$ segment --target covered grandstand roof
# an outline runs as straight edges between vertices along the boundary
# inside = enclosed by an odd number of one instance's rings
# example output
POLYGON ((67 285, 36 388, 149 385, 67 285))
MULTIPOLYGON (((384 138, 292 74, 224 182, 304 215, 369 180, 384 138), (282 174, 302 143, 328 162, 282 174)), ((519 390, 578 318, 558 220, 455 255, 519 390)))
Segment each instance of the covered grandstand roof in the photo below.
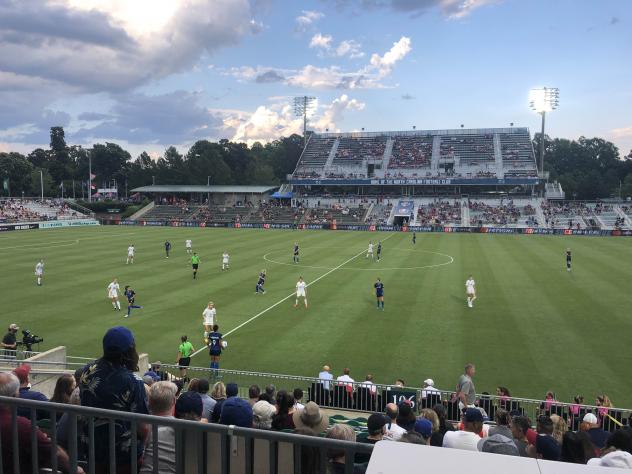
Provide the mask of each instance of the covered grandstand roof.
POLYGON ((212 185, 208 186, 204 185, 151 185, 134 188, 132 192, 155 193, 218 193, 241 194, 262 194, 277 189, 279 186, 267 186, 227 185, 212 185))

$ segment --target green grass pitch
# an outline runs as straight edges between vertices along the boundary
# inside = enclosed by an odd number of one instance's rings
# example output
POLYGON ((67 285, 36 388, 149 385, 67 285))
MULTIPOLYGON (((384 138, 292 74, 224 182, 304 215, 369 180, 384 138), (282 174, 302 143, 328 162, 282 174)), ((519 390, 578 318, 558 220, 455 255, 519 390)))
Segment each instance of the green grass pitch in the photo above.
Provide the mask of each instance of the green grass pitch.
MULTIPOLYGON (((104 227, 7 233, 0 236, 2 311, 3 328, 14 322, 46 338, 42 349, 66 344, 70 355, 99 356, 102 334, 111 326, 124 324, 134 330, 139 350, 150 354, 151 359, 174 363, 180 336, 187 333, 197 350, 202 345, 202 312, 209 300, 215 301, 221 332, 227 333, 259 313, 263 314, 226 336, 229 346, 222 358, 221 367, 315 376, 324 363, 331 365, 336 376, 347 366, 357 381, 372 372, 377 383, 392 383, 398 376, 414 387, 430 376, 440 388, 452 389, 466 361, 477 363, 476 390, 494 392, 497 385, 507 386, 515 396, 540 398, 551 388, 564 401, 581 392, 589 402, 600 393, 607 393, 618 407, 632 406, 628 377, 632 361, 631 266, 632 248, 628 239, 579 237, 502 235, 418 234, 416 246, 408 233, 386 233, 176 228, 104 227), (126 319, 108 303, 106 288, 113 277, 137 290, 137 303, 145 307, 126 319), (294 308, 291 295, 299 275, 311 284, 308 288, 309 309, 294 308), (194 282, 183 242, 189 237, 201 258, 199 277, 194 282), (466 307, 464 282, 471 272, 477 283, 478 298, 473 309, 466 307), (378 263, 365 258, 367 243, 383 239, 383 260, 378 263), (373 284, 378 276, 385 284, 385 312, 376 310, 373 284), (35 285, 34 266, 39 257, 45 258, 46 273, 43 287, 35 285), (254 295, 257 273, 267 268, 266 295, 254 295), (126 248, 132 242, 136 247, 136 264, 125 265, 126 248), (301 263, 293 266, 291 257, 294 240, 301 246, 301 263), (573 271, 566 273, 564 251, 569 246, 573 252, 573 271), (221 272, 221 255, 225 249, 230 253, 231 270, 221 272), (165 259, 163 243, 168 238, 173 244, 171 259, 165 259)), ((209 366, 206 350, 193 358, 192 366, 209 366)))

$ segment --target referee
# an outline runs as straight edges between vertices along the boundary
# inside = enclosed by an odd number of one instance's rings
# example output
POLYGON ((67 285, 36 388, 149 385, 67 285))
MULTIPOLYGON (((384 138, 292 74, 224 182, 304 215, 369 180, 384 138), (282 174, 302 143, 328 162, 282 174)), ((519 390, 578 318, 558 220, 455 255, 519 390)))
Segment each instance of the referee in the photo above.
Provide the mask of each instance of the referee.
POLYGON ((176 363, 179 366, 181 378, 186 382, 187 368, 189 367, 190 363, 191 356, 195 349, 192 344, 188 340, 187 334, 181 337, 181 344, 179 345, 177 358, 176 363))

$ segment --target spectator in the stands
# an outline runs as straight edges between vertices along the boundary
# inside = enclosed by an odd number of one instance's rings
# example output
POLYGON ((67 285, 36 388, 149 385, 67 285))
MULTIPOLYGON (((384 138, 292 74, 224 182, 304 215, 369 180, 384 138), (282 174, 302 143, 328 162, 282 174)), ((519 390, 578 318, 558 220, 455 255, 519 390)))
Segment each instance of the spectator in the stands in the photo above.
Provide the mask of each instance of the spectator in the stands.
MULTIPOLYGON (((344 448, 331 448, 327 450, 327 459, 328 457, 330 471, 334 474, 341 474, 345 472, 346 452, 344 448)), ((349 425, 341 424, 335 424, 327 431, 326 438, 354 442, 356 441, 356 433, 349 425)), ((353 474, 366 472, 366 465, 354 464, 353 474)))
POLYGON ((472 378, 475 374, 475 368, 474 364, 469 363, 465 366, 464 373, 458 378, 456 396, 459 401, 459 409, 462 409, 466 407, 474 407, 476 396, 475 387, 472 378))
POLYGON ((489 428, 488 436, 492 436, 496 434, 499 434, 511 439, 513 439, 512 432, 510 428, 511 418, 509 414, 506 410, 502 409, 497 409, 495 415, 496 425, 489 428))
POLYGON ((318 405, 312 401, 306 403, 304 409, 295 411, 292 416, 294 424, 297 429, 307 429, 316 435, 318 435, 326 429, 329 424, 329 417, 325 414, 323 414, 318 405))
POLYGON ((595 405, 599 407, 597 411, 598 420, 602 423, 604 418, 608 413, 609 409, 613 408, 613 404, 607 395, 603 394, 598 396, 595 401, 595 405))
POLYGON ((596 449, 600 450, 604 447, 609 436, 609 433, 602 429, 599 424, 597 416, 592 413, 587 413, 583 418, 583 422, 581 426, 582 430, 586 431, 596 449))
POLYGON ((530 423, 527 417, 521 416, 514 416, 511 421, 510 427, 512 434, 513 440, 517 447, 521 457, 527 457, 527 452, 526 450, 528 445, 527 434, 530 427, 530 423))
POLYGON ((423 438, 427 445, 432 435, 432 422, 425 418, 421 417, 416 420, 413 428, 414 432, 419 433, 423 438))
MULTIPOLYGON (((167 418, 174 418, 176 402, 176 395, 177 389, 176 385, 171 382, 165 381, 158 381, 151 386, 149 393, 149 410, 152 415, 167 418)), ((158 425, 157 443, 158 465, 158 472, 163 473, 176 473, 175 432, 172 427, 162 425, 158 425)), ((147 441, 143 459, 143 463, 140 472, 143 473, 149 473, 153 472, 154 453, 153 433, 150 431, 147 441)))
POLYGON ((343 375, 340 376, 336 379, 338 383, 338 385, 341 385, 346 386, 347 391, 349 392, 353 392, 353 385, 354 379, 350 377, 350 369, 348 368, 344 368, 343 371, 343 375))
POLYGON ((276 387, 272 384, 270 384, 265 387, 265 394, 269 396, 270 398, 270 403, 275 404, 276 402, 276 387))
POLYGON ((478 451, 477 443, 481 438, 478 434, 482 431, 483 419, 482 413, 477 408, 467 408, 463 416, 464 429, 460 431, 445 432, 443 440, 443 447, 461 449, 465 450, 478 451))
POLYGON ((399 411, 398 406, 393 403, 388 403, 385 408, 385 413, 387 418, 386 433, 387 438, 395 441, 399 440, 401 437, 407 430, 397 424, 397 419, 399 411))
POLYGON ((477 445, 479 451, 482 452, 515 456, 519 456, 519 452, 517 447, 510 436, 508 437, 501 434, 494 434, 480 440, 477 445))
MULTIPOLYGON (((301 445, 301 459, 300 474, 320 474, 321 470, 320 468, 321 464, 320 448, 313 446, 301 445)), ((306 436, 316 436, 310 429, 297 428, 294 432, 296 434, 306 436)))
POLYGON ((199 393, 192 391, 188 391, 181 394, 177 399, 175 406, 175 418, 194 421, 201 421, 202 419, 203 406, 202 399, 199 393))
POLYGON ((248 393, 249 399, 248 401, 251 406, 253 406, 259 401, 259 397, 261 393, 260 387, 258 385, 254 384, 249 387, 248 393))
POLYGON ((439 417, 435 411, 429 408, 423 408, 420 413, 420 417, 427 419, 431 422, 432 426, 432 432, 439 432, 440 422, 439 417))
MULTIPOLYGON (((136 348, 134 336, 130 330, 120 325, 108 330, 103 339, 103 357, 86 365, 80 379, 80 394, 82 406, 142 414, 148 414, 147 399, 144 383, 133 374, 139 370, 138 364, 139 358, 136 348)), ((140 460, 144 446, 144 440, 148 432, 147 424, 138 424, 136 453, 131 452, 131 439, 133 434, 130 421, 116 420, 114 424, 115 434, 115 453, 118 473, 130 473, 131 456, 136 456, 140 460)), ((95 446, 108 446, 110 433, 108 424, 95 426, 94 435, 95 446)), ((109 451, 105 449, 97 449, 95 459, 98 473, 106 471, 110 463, 109 451)), ((88 447, 82 443, 86 453, 88 447)), ((88 439, 86 435, 82 440, 88 439)))
POLYGON ((430 378, 429 378, 423 381, 423 388, 421 394, 422 399, 426 399, 430 396, 440 397, 441 393, 439 390, 434 387, 434 380, 430 378))
POLYGON ((324 365, 321 372, 318 375, 318 379, 322 382, 324 390, 329 390, 330 388, 330 381, 333 380, 333 376, 330 372, 331 368, 327 365, 324 365))
POLYGON ((416 420, 416 418, 412 406, 413 405, 406 400, 398 405, 398 413, 396 421, 399 426, 403 428, 407 431, 413 430, 416 420))
POLYGON ((232 425, 240 427, 248 428, 252 427, 253 419, 253 410, 249 403, 238 396, 238 389, 237 384, 229 383, 227 386, 227 398, 222 407, 219 424, 232 425))
POLYGON ((276 400, 276 407, 277 411, 272 420, 272 428, 276 430, 290 429, 294 429, 295 427, 293 419, 294 407, 294 397, 285 390, 281 390, 277 393, 276 400))
POLYGON ((219 419, 221 411, 221 407, 226 399, 226 387, 223 382, 219 381, 214 384, 211 392, 211 396, 216 402, 213 409, 210 421, 215 423, 219 422, 219 419))
POLYGON ((568 430, 568 426, 565 419, 558 415, 554 414, 550 416, 553 423, 553 431, 552 435, 561 446, 563 437, 568 430))
POLYGON ((377 388, 373 381, 373 377, 372 374, 367 374, 365 378, 365 381, 360 384, 360 387, 367 388, 373 396, 377 391, 377 388))
POLYGON ((587 465, 594 466, 611 467, 615 468, 628 469, 632 469, 632 455, 628 452, 619 450, 615 450, 607 453, 600 458, 594 458, 589 461, 587 465))
MULTIPOLYGON (((52 443, 45 433, 38 428, 32 428, 30 420, 18 415, 15 420, 17 426, 18 444, 18 455, 20 462, 20 472, 33 472, 32 462, 31 437, 35 435, 36 443, 38 467, 42 469, 51 468, 51 461, 52 443)), ((13 417, 11 409, 6 405, 0 404, 0 436, 2 467, 2 472, 13 472, 14 453, 12 440, 14 435, 12 419, 13 417)), ((20 383, 15 374, 0 371, 0 396, 18 398, 20 383)), ((69 461, 68 456, 64 450, 58 446, 55 452, 58 466, 63 472, 69 472, 69 461)), ((80 467, 77 472, 83 473, 80 467)))
POLYGON ((275 407, 267 401, 261 400, 255 403, 252 407, 253 413, 253 428, 269 430, 272 426, 272 418, 276 412, 275 407))
POLYGON ((217 402, 210 396, 208 394, 210 388, 208 379, 203 378, 198 380, 197 389, 196 391, 200 394, 203 404, 203 409, 202 418, 210 421, 214 406, 217 402))
POLYGON ((293 392, 294 402, 294 410, 299 410, 304 408, 304 406, 302 402, 304 394, 303 390, 300 388, 295 388, 293 392))
MULTIPOLYGON (((385 426, 387 422, 385 415, 379 413, 375 413, 370 415, 367 421, 367 431, 368 433, 367 437, 359 439, 358 442, 360 442, 374 445, 378 442, 384 439, 386 432, 385 426)), ((368 463, 370 459, 370 453, 357 453, 355 459, 355 463, 368 463)))
MULTIPOLYGON (((20 381, 19 398, 24 399, 40 401, 49 401, 47 397, 42 393, 35 390, 31 390, 30 374, 31 368, 29 364, 23 364, 12 371, 20 381)), ((17 414, 26 418, 30 418, 30 408, 22 407, 18 407, 17 414)), ((37 410, 36 415, 38 420, 41 419, 45 419, 50 417, 50 413, 44 410, 37 410)))
POLYGON ((595 450, 589 437, 585 432, 581 431, 575 432, 571 431, 567 431, 563 436, 561 447, 561 455, 560 460, 564 462, 580 464, 586 464, 590 458, 595 457, 595 450))
POLYGON ((68 404, 72 394, 76 387, 76 384, 74 376, 70 374, 64 374, 58 378, 55 387, 53 395, 50 400, 51 402, 68 404))
POLYGON ((560 460, 561 452, 561 447, 552 436, 543 434, 538 434, 535 445, 536 446, 530 445, 526 451, 533 457, 546 460, 555 461, 560 460))

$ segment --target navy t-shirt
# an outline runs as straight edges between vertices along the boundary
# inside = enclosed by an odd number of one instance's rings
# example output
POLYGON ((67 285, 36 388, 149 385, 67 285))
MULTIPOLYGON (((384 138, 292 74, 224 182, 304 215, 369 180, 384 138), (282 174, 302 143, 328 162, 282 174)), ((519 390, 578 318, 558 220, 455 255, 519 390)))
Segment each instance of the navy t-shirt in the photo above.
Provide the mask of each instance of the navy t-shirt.
POLYGON ((381 297, 379 296, 383 296, 383 294, 384 286, 382 282, 376 282, 374 285, 376 292, 376 296, 381 297))
POLYGON ((218 332, 213 332, 208 335, 209 342, 209 353, 212 354, 217 354, 221 353, 222 348, 220 344, 220 342, 222 338, 222 334, 218 332))

